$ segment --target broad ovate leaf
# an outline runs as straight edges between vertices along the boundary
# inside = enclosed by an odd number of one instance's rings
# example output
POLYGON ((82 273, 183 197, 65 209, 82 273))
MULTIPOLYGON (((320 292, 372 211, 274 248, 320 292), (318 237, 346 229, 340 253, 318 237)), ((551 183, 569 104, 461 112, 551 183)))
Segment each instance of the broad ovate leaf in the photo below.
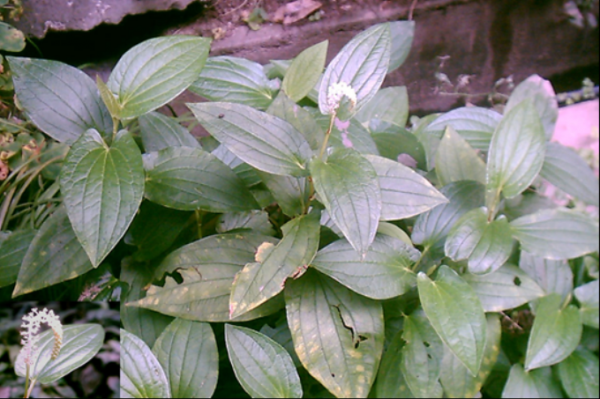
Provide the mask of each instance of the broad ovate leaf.
POLYGON ((160 363, 149 347, 140 338, 133 334, 121 329, 120 333, 121 339, 121 361, 120 384, 120 398, 171 398, 170 388, 168 379, 160 363))
POLYGON ((540 175, 549 182, 575 198, 591 205, 599 206, 599 186, 598 179, 585 160, 573 150, 558 143, 547 143, 546 155, 540 175))
POLYGON ((402 338, 405 342, 402 352, 402 362, 400 368, 404 378, 411 392, 415 398, 441 398, 443 393, 442 387, 439 381, 441 364, 444 347, 442 342, 421 310, 410 316, 404 317, 402 338))
POLYGON ((482 305, 473 289, 454 271, 447 266, 443 265, 438 270, 435 282, 422 272, 417 275, 417 282, 420 300, 426 314, 433 327, 445 344, 469 371, 475 377, 479 371, 483 357, 486 338, 486 329, 487 323, 482 305))
POLYGON ((257 171, 257 173, 266 187, 271 193, 284 214, 291 217, 300 215, 305 211, 308 200, 308 195, 309 191, 306 178, 297 178, 290 176, 283 176, 257 171))
POLYGON ((146 170, 146 183, 145 196, 151 201, 170 208, 189 211, 198 209, 213 212, 245 211, 259 208, 258 204, 243 182, 233 171, 214 156, 198 148, 182 147, 169 147, 157 152, 148 153, 143 156, 144 169, 146 170))
POLYGON ((402 331, 399 331, 393 338, 383 354, 372 396, 376 398, 412 398, 414 397, 401 370, 403 362, 402 357, 403 353, 404 341, 402 338, 402 331))
POLYGON ((194 36, 176 35, 151 39, 138 44, 123 55, 111 73, 107 86, 118 98, 121 109, 120 117, 125 120, 138 117, 156 109, 172 100, 184 91, 197 79, 205 64, 212 39, 194 36))
POLYGON ((523 81, 515 87, 509 98, 504 111, 508 112, 524 100, 529 99, 533 101, 535 108, 544 127, 545 135, 548 140, 552 138, 559 113, 558 108, 558 104, 555 92, 550 81, 544 79, 538 75, 534 74, 523 81))
POLYGON ((266 109, 273 100, 274 94, 273 88, 264 72, 263 66, 258 63, 241 58, 228 56, 209 57, 197 80, 189 88, 189 90, 209 100, 243 104, 262 110, 266 109))
POLYGON ((97 267, 124 235, 133 220, 142 200, 144 191, 144 173, 141 154, 131 134, 126 131, 119 132, 109 147, 96 130, 91 129, 86 132, 72 147, 63 165, 60 176, 60 185, 64 203, 75 234, 91 260, 92 266, 97 267))
POLYGON ((590 253, 597 252, 599 247, 599 230, 598 223, 585 214, 573 210, 561 209, 543 210, 536 213, 518 218, 510 223, 515 237, 521 244, 522 249, 532 254, 545 258, 557 260, 575 258, 590 253))
POLYGON ((494 272, 483 275, 477 275, 468 273, 462 276, 465 281, 471 286, 478 296, 486 312, 500 312, 509 309, 515 308, 546 295, 543 289, 526 273, 518 267, 507 263, 494 272))
POLYGON ((19 273, 13 296, 21 295, 72 279, 93 269, 92 265, 86 253, 76 237, 64 207, 60 206, 42 225, 25 254, 19 273))
MULTIPOLYGON (((95 324, 80 324, 76 325, 67 325, 63 327, 63 336, 61 348, 58 357, 51 359, 54 345, 54 337, 52 329, 42 332, 39 336, 37 356, 30 368, 30 378, 42 384, 50 384, 79 368, 91 360, 98 353, 104 342, 105 332, 101 325, 95 324)), ((23 351, 21 351, 16 359, 15 369, 17 376, 26 377, 26 366, 24 360, 23 351)))
POLYGON ((298 177, 306 175, 306 163, 312 154, 310 146, 302 134, 286 121, 244 105, 224 103, 200 103, 196 104, 187 104, 202 126, 216 139, 240 159, 252 166, 262 171, 278 175, 286 175, 298 177))
POLYGON ((227 324, 225 328, 225 336, 228 355, 237 379, 248 394, 253 398, 301 398, 303 394, 299 376, 291 357, 281 345, 265 335, 251 329, 227 324))
POLYGON ((268 254, 254 262, 248 263, 236 277, 231 293, 230 304, 230 317, 234 318, 254 309, 279 293, 284 289, 286 281, 289 277, 301 275, 311 263, 314 258, 319 246, 320 223, 320 215, 318 211, 296 218, 282 226, 284 236, 275 247, 270 248, 270 243, 258 248, 269 248, 268 254))
POLYGON ((365 256, 375 236, 382 209, 382 198, 376 170, 368 160, 352 149, 337 149, 324 162, 319 159, 313 159, 310 164, 310 170, 316 191, 329 213, 331 218, 357 252, 365 256))
POLYGON ((148 152, 158 151, 168 147, 183 147, 200 148, 199 142, 192 136, 188 130, 178 123, 172 118, 157 112, 151 112, 138 118, 138 122, 140 127, 140 133, 145 151, 148 152))
POLYGON ((526 190, 540 172, 543 165, 546 147, 546 141, 543 127, 534 105, 531 100, 524 100, 505 115, 493 135, 488 156, 487 175, 487 189, 495 199, 499 197, 501 191, 506 198, 512 198, 526 190))
POLYGON ((391 51, 390 64, 388 68, 388 74, 399 68, 404 63, 408 56, 414 39, 415 25, 415 21, 395 21, 390 23, 391 39, 391 51))
POLYGON ((368 128, 370 120, 376 119, 396 125, 400 127, 404 127, 408 119, 409 109, 409 103, 407 90, 406 86, 398 86, 385 88, 378 91, 371 101, 364 105, 355 117, 359 121, 368 128))
POLYGON ((39 128, 57 141, 73 144, 85 132, 90 129, 95 129, 102 133, 112 132, 112 118, 103 103, 94 81, 81 70, 56 61, 26 58, 7 57, 13 76, 15 91, 19 102, 28 118, 39 128))
POLYGON ((558 398, 563 397, 562 391, 554 379, 550 368, 545 368, 533 370, 529 372, 525 371, 522 365, 517 363, 511 367, 509 375, 502 392, 502 398, 558 398))
POLYGON ((348 43, 329 64, 322 78, 319 89, 319 107, 322 114, 330 114, 332 110, 328 101, 333 85, 344 83, 352 88, 356 95, 356 106, 346 115, 341 115, 342 119, 346 120, 374 97, 381 86, 390 65, 391 49, 391 33, 389 23, 376 25, 359 34, 348 43))
POLYGON ((599 360, 596 355, 584 349, 578 349, 562 362, 558 364, 558 373, 563 387, 567 394, 571 398, 594 398, 599 396, 599 360))
POLYGON ((366 398, 373 383, 382 354, 384 337, 383 311, 380 303, 356 294, 329 278, 309 269, 306 274, 297 280, 290 281, 285 290, 287 317, 296 352, 303 365, 311 375, 337 397, 351 397, 366 398))
POLYGON ((295 58, 288 69, 282 83, 282 89, 294 102, 298 102, 308 95, 318 82, 325 65, 329 41, 324 41, 306 49, 295 58))
POLYGON ((483 206, 485 199, 485 191, 484 186, 477 182, 473 181, 462 181, 449 184, 440 190, 441 194, 445 196, 449 202, 438 206, 418 217, 414 226, 412 237, 413 242, 428 247, 438 246, 439 245, 443 247, 446 237, 459 218, 473 209, 483 206))
POLYGON ((0 232, 0 287, 4 287, 13 284, 17 280, 23 259, 29 249, 30 245, 37 233, 34 229, 23 229, 13 232, 0 232))
POLYGON ((240 212, 233 212, 220 215, 216 227, 216 231, 219 233, 224 233, 229 231, 245 229, 249 229, 261 234, 272 236, 276 234, 269 219, 269 215, 267 211, 252 210, 254 211, 240 212))
POLYGON ((446 396, 450 398, 474 398, 479 394, 483 385, 495 366, 500 350, 501 342, 502 328, 499 315, 491 314, 487 316, 487 333, 483 361, 479 373, 474 378, 461 362, 456 357, 452 352, 445 347, 441 367, 440 376, 440 380, 445 392, 446 396))
POLYGON ((469 273, 482 274, 493 272, 502 266, 508 259, 512 251, 513 241, 511 229, 505 217, 501 216, 496 220, 488 222, 487 209, 483 207, 471 211, 460 218, 450 231, 445 244, 445 254, 455 261, 468 260, 469 273))
POLYGON ((439 145, 435 161, 436 166, 435 170, 439 181, 441 185, 446 185, 453 182, 464 180, 471 180, 486 184, 486 164, 479 156, 475 150, 450 126, 448 126, 439 145))
POLYGON ((364 296, 375 299, 387 299, 402 295, 416 286, 416 275, 409 269, 419 257, 419 251, 400 240, 389 236, 378 234, 364 259, 356 252, 347 240, 339 240, 320 250, 311 265, 321 272, 336 280, 348 288, 364 296))
POLYGON ((377 174, 381 192, 382 201, 381 220, 397 220, 404 219, 421 214, 428 211, 437 206, 448 202, 447 198, 441 193, 428 181, 413 170, 397 162, 381 157, 374 155, 363 155, 371 163, 377 174))
POLYGON ((564 300, 573 292, 574 278, 573 272, 568 262, 564 260, 557 260, 545 259, 531 254, 521 250, 519 265, 542 289, 546 295, 553 294, 559 294, 564 300))
POLYGON ((553 294, 540 299, 538 304, 534 322, 528 342, 525 363, 525 367, 527 371, 556 364, 567 358, 577 347, 580 342, 583 328, 579 311, 574 305, 562 306, 563 300, 560 295, 553 294))
POLYGON ((152 351, 162 367, 169 382, 171 395, 177 398, 211 398, 217 385, 219 361, 217 344, 210 324, 191 321, 177 318, 160 335, 153 346, 152 351))
POLYGON ((473 149, 484 151, 488 151, 493 134, 502 119, 502 115, 495 111, 486 108, 474 107, 464 107, 455 109, 440 116, 430 123, 426 128, 427 134, 435 136, 442 137, 445 131, 448 126, 452 127, 473 149))
POLYGON ((573 292, 580 305, 580 311, 583 324, 598 329, 599 327, 599 280, 595 280, 593 281, 578 287, 573 292))

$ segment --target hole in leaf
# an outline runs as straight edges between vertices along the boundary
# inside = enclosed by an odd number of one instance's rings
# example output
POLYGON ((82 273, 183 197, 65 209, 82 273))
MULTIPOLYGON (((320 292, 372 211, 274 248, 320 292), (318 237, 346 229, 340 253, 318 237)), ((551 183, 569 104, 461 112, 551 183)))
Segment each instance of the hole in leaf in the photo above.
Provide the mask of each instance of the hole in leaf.
POLYGON ((513 283, 517 286, 521 286, 522 282, 518 276, 515 276, 513 280, 513 283))
POLYGON ((366 341, 368 338, 366 336, 362 335, 359 334, 358 337, 360 342, 366 341))
POLYGON ((331 373, 331 375, 334 379, 335 378, 335 374, 333 373, 331 373))
POLYGON ((432 356, 429 354, 427 354, 428 359, 432 359, 432 356))
POLYGON ((428 348, 431 346, 429 342, 425 341, 423 341, 423 344, 428 348))

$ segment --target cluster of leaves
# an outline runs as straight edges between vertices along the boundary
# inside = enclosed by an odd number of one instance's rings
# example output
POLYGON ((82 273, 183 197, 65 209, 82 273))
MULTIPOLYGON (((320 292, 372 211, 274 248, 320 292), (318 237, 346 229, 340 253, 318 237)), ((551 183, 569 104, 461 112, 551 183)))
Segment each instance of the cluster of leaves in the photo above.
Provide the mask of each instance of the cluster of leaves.
MULTIPOLYGON (((3 22, 5 16, 13 20, 18 20, 23 11, 22 0, 0 0, 0 51, 13 52, 19 52, 23 50, 26 44, 24 33, 7 23, 3 22)), ((12 91, 12 80, 9 71, 5 70, 4 66, 5 62, 4 58, 0 53, 0 91, 12 91)))
POLYGON ((0 393, 1 397, 23 397, 24 393, 25 367, 19 354, 22 348, 19 330, 22 323, 22 316, 33 307, 46 307, 55 311, 65 323, 63 345, 60 355, 53 361, 49 361, 54 339, 51 330, 41 333, 39 342, 40 354, 39 359, 34 368, 32 377, 40 383, 34 386, 33 397, 119 397, 118 371, 120 360, 119 324, 120 320, 118 305, 63 302, 40 303, 36 302, 12 302, 3 304, 0 316, 0 337, 3 341, 0 345, 0 393))
POLYGON ((408 98, 405 86, 380 89, 386 75, 406 60, 414 32, 413 22, 393 22, 373 26, 350 41, 325 68, 327 41, 309 48, 292 60, 270 62, 266 67, 237 57, 208 57, 209 39, 181 36, 152 39, 133 48, 120 59, 106 84, 62 63, 10 57, 18 100, 35 126, 70 148, 59 175, 61 205, 40 227, 29 245, 7 237, 0 249, 22 247, 20 257, 10 252, 15 296, 71 279, 108 264, 126 289, 122 296, 122 360, 121 397, 204 397, 232 386, 217 387, 218 374, 234 373, 242 388, 253 397, 290 397, 334 395, 338 397, 426 397, 491 395, 518 396, 594 396, 598 389, 598 221, 588 214, 556 205, 538 193, 539 181, 548 181, 573 196, 575 201, 598 207, 598 179, 573 151, 550 141, 558 112, 550 83, 535 75, 515 88, 503 113, 472 106, 413 120, 408 127, 408 98), (175 119, 153 112, 187 88, 211 101, 188 105, 196 121, 211 134, 201 144, 175 119))

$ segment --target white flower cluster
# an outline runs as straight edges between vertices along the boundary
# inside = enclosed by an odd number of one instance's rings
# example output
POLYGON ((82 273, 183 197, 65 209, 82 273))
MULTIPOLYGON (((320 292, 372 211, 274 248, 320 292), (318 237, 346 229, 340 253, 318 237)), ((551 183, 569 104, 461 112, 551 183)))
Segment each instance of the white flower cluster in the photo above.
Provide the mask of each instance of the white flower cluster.
POLYGON ((329 88, 327 99, 327 104, 329 115, 335 113, 338 109, 344 97, 348 98, 351 105, 351 109, 355 108, 357 101, 357 95, 354 89, 349 85, 343 82, 332 84, 329 88))
POLYGON ((63 333, 63 329, 58 315, 55 315, 53 311, 45 308, 41 311, 34 307, 29 314, 23 316, 23 322, 21 331, 24 356, 25 363, 31 366, 35 357, 37 349, 37 345, 39 338, 38 334, 40 329, 41 323, 47 323, 53 331, 55 340, 51 358, 56 359, 62 345, 63 333))

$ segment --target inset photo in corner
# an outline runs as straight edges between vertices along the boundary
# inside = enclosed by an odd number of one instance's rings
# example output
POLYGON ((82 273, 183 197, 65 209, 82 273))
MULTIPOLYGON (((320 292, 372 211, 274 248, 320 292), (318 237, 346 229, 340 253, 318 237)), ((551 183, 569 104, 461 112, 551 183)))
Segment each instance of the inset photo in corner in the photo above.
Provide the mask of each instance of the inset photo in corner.
POLYGON ((119 304, 115 302, 69 302, 16 301, 12 302, 0 302, 0 398, 119 398, 120 339, 120 319, 119 304))

